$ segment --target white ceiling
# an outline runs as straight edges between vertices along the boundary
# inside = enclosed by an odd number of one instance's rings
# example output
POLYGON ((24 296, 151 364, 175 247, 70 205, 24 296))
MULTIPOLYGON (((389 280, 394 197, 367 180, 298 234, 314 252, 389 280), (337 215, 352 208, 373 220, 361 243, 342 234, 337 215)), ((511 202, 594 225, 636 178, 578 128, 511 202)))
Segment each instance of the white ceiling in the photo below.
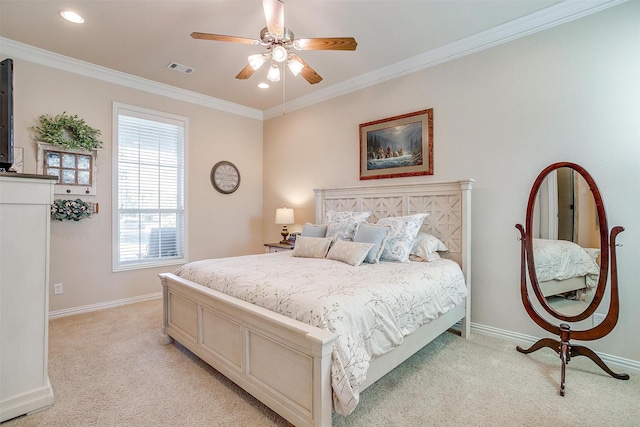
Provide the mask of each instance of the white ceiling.
MULTIPOLYGON (((237 36, 257 39, 265 23, 261 0, 128 0, 0 0, 0 41, 7 45, 14 41, 138 77, 262 111, 277 108, 283 103, 283 80, 266 90, 258 89, 256 84, 266 80, 266 67, 261 68, 249 80, 239 80, 234 77, 246 64, 248 55, 265 51, 261 46, 191 39, 190 33, 195 31, 237 36), (58 10, 72 9, 84 17, 85 24, 72 24, 59 17, 58 10), (194 73, 187 75, 166 68, 171 61, 196 69, 194 73)), ((294 77, 287 71, 284 85, 287 102, 313 97, 325 97, 351 86, 364 85, 416 69, 425 64, 457 56, 571 19, 567 16, 591 13, 595 9, 617 4, 620 0, 569 1, 549 0, 433 0, 389 1, 352 0, 285 0, 285 25, 299 38, 354 36, 358 43, 357 51, 299 51, 299 55, 325 79, 313 86, 300 77, 294 77)))

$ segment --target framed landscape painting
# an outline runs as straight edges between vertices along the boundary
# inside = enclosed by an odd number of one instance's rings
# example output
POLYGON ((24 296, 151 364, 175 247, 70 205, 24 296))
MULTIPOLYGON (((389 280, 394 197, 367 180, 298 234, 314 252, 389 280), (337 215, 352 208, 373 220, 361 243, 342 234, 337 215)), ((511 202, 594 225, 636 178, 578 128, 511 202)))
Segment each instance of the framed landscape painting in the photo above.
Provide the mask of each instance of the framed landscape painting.
POLYGON ((367 123, 360 124, 360 180, 428 175, 433 175, 433 109, 428 109, 367 123))

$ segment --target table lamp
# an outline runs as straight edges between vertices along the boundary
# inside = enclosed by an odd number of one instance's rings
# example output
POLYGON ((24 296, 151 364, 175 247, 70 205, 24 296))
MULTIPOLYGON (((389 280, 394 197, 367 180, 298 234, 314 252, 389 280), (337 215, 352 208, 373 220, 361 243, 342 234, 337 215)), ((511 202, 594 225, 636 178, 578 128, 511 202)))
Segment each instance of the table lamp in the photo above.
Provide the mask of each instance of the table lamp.
POLYGON ((276 209, 275 224, 284 225, 281 233, 283 240, 279 242, 282 244, 288 244, 287 237, 289 233, 287 229, 287 225, 295 223, 294 217, 294 213, 293 209, 284 207, 276 209))

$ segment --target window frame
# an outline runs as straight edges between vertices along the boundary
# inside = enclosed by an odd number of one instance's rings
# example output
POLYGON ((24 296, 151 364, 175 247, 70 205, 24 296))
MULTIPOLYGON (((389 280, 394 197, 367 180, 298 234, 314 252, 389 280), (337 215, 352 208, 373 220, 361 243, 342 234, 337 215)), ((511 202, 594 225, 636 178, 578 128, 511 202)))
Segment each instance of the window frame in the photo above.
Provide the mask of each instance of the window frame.
MULTIPOLYGON (((188 127, 189 122, 188 118, 170 113, 153 110, 146 108, 113 102, 113 141, 112 162, 113 166, 112 183, 112 272, 143 269, 188 263, 188 228, 188 182, 186 174, 187 169, 188 127), (183 228, 182 237, 178 231, 178 236, 182 238, 183 256, 169 257, 165 259, 159 258, 150 260, 124 261, 119 261, 120 251, 120 231, 119 184, 119 119, 121 115, 136 117, 159 122, 179 125, 183 127, 182 166, 182 174, 178 178, 178 187, 182 184, 183 198, 183 206, 175 210, 181 212, 183 228)), ((162 209, 153 210, 138 208, 139 213, 151 213, 156 212, 161 213, 162 209)), ((128 212, 132 209, 123 209, 128 212)))

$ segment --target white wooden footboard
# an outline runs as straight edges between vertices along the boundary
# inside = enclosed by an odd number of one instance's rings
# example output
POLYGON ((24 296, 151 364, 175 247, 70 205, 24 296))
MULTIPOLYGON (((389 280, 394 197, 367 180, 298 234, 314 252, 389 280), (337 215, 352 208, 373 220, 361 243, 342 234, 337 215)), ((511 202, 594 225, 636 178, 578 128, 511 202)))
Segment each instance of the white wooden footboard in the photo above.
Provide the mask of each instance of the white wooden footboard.
POLYGON ((163 288, 164 320, 161 341, 165 345, 175 339, 217 370, 293 424, 300 426, 331 426, 332 396, 330 378, 330 362, 333 342, 336 336, 329 331, 310 326, 265 309, 226 295, 168 273, 160 275, 163 288))
POLYGON ((551 280, 547 281, 539 282, 540 289, 545 297, 564 293, 576 290, 587 290, 586 277, 582 276, 583 277, 576 277, 563 280, 551 280))

